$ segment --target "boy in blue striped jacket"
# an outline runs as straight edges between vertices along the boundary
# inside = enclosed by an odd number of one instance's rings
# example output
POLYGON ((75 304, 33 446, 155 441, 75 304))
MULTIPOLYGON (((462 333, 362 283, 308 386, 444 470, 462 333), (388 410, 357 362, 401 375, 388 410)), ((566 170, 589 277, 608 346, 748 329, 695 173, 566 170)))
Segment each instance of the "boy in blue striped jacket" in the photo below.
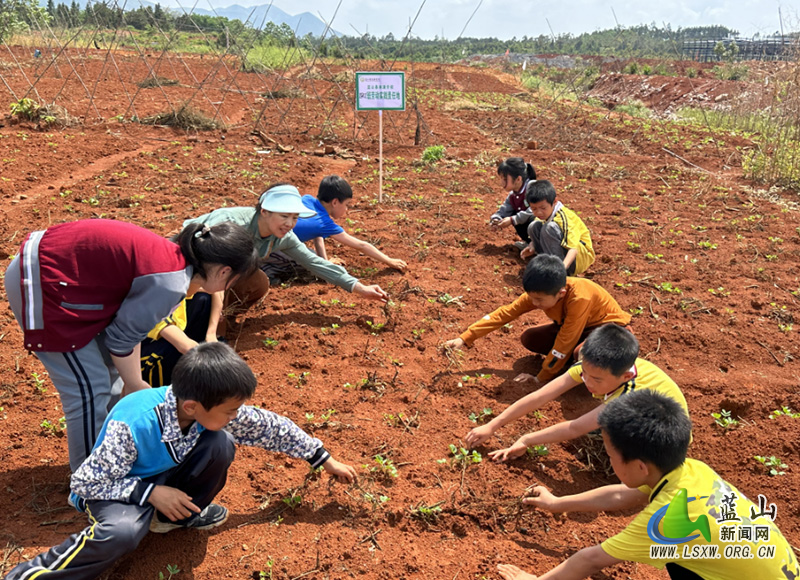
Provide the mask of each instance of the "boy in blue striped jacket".
POLYGON ((243 404, 254 394, 257 381, 249 367, 228 345, 221 343, 203 343, 184 355, 174 369, 172 386, 141 390, 124 397, 112 410, 107 418, 92 452, 72 476, 70 502, 89 516, 89 526, 57 546, 12 570, 6 580, 20 580, 35 577, 44 571, 48 578, 93 579, 112 566, 118 559, 134 550, 148 531, 162 533, 179 528, 209 529, 223 524, 228 516, 228 509, 212 502, 225 485, 228 468, 234 457, 236 443, 251 445, 305 459, 314 468, 321 467, 343 482, 353 482, 356 476, 354 469, 333 459, 320 440, 309 436, 289 419, 268 411, 243 404))

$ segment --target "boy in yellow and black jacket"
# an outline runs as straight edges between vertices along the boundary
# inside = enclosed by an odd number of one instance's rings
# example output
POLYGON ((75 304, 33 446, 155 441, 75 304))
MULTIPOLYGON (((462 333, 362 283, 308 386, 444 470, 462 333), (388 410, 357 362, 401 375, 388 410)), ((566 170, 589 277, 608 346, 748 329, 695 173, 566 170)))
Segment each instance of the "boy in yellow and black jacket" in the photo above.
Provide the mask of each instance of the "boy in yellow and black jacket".
POLYGON ((540 254, 551 254, 561 258, 570 276, 582 274, 591 266, 596 257, 589 230, 579 216, 556 199, 557 195, 554 186, 547 180, 529 182, 526 192, 526 199, 530 212, 535 218, 528 227, 528 234, 531 240, 529 246, 522 250, 520 255, 523 259, 540 254))

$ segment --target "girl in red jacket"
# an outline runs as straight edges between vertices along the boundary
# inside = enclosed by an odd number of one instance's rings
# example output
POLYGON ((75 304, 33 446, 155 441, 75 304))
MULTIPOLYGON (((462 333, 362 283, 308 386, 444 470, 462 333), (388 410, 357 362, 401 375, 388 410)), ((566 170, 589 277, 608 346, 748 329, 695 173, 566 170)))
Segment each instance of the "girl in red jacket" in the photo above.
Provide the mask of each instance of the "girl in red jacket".
POLYGON ((66 423, 71 469, 75 470, 90 452, 108 411, 121 396, 149 386, 142 380, 140 369, 140 344, 150 330, 182 300, 191 281, 196 281, 208 292, 223 291, 239 278, 255 271, 257 261, 252 238, 244 228, 228 222, 211 227, 198 224, 187 226, 179 235, 176 243, 135 225, 111 220, 84 220, 61 224, 28 235, 5 275, 6 292, 13 312, 23 331, 25 348, 35 353, 45 367, 61 397, 66 423))

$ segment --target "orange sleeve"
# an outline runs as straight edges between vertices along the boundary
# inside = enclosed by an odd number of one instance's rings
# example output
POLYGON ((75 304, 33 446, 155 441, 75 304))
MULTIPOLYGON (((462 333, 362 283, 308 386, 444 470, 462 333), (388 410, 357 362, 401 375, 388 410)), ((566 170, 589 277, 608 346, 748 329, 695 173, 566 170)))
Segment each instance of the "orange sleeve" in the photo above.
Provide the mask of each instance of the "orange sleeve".
POLYGON ((499 308, 472 324, 460 337, 464 341, 466 345, 471 346, 474 341, 486 335, 519 317, 521 315, 534 309, 534 307, 528 298, 527 293, 522 293, 513 303, 499 308))
POLYGON ((572 357, 572 352, 577 345, 581 335, 586 327, 591 314, 592 301, 584 297, 573 297, 565 307, 565 317, 552 348, 543 361, 542 368, 537 377, 542 383, 548 382, 558 375, 565 364, 572 357))

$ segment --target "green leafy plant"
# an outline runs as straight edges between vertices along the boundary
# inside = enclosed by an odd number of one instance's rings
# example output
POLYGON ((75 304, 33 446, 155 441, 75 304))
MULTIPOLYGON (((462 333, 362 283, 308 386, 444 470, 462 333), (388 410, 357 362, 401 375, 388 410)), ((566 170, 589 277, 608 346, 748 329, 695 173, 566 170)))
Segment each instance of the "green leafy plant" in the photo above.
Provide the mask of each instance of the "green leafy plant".
POLYGON ((273 569, 274 561, 271 556, 267 558, 266 566, 266 570, 262 570, 258 572, 258 580, 273 580, 273 569))
POLYGON ((32 372, 31 375, 36 390, 39 394, 43 394, 47 392, 47 388, 44 386, 45 382, 43 378, 36 372, 32 372))
POLYGON ((299 374, 297 373, 288 373, 287 378, 294 380, 296 388, 300 388, 307 383, 310 372, 305 371, 299 374))
POLYGON ((655 285, 655 288, 663 292, 675 294, 681 294, 682 292, 677 286, 673 286, 673 284, 669 282, 663 282, 660 284, 655 285))
POLYGON ((47 436, 63 436, 63 433, 66 428, 66 422, 65 417, 61 417, 55 424, 47 419, 44 419, 40 424, 43 433, 47 436))
POLYGON ((302 496, 292 491, 291 495, 281 500, 290 510, 294 510, 302 504, 302 496))
POLYGON ((263 343, 266 348, 273 349, 279 344, 279 341, 280 340, 268 337, 262 340, 263 343))
POLYGON ((527 448, 527 453, 532 456, 542 457, 550 454, 549 449, 546 445, 540 444, 535 446, 527 448))
POLYGON ((774 419, 780 416, 785 416, 796 419, 800 418, 800 412, 795 412, 787 406, 783 405, 780 409, 777 409, 771 412, 768 419, 774 419))
POLYGON ((373 460, 376 465, 369 466, 368 464, 363 466, 373 473, 377 473, 389 478, 398 478, 399 473, 391 458, 385 457, 379 454, 374 456, 373 460))
POLYGON ((320 331, 322 335, 335 334, 338 329, 341 328, 339 324, 334 323, 329 327, 322 327, 320 331))
POLYGON ((721 408, 720 412, 712 412, 711 415, 714 419, 715 424, 724 430, 735 428, 739 425, 739 420, 731 417, 731 412, 721 408))
MULTIPOLYGON (((480 463, 482 462, 482 457, 480 453, 475 450, 470 452, 465 448, 450 444, 449 449, 452 456, 449 458, 451 465, 464 468, 469 464, 480 463)), ((437 463, 443 464, 448 462, 448 458, 437 460, 437 463)))
POLYGON ((709 249, 716 250, 719 246, 715 243, 710 242, 712 241, 701 241, 697 243, 698 247, 705 249, 709 249))
POLYGON ((444 157, 445 151, 445 147, 441 145, 436 145, 428 147, 423 151, 421 159, 425 163, 429 165, 434 164, 438 162, 444 157))
POLYGON ((174 576, 178 574, 181 570, 176 565, 172 564, 167 564, 166 568, 168 574, 166 577, 163 572, 159 571, 158 576, 158 580, 170 580, 174 576))
POLYGON ((484 408, 478 413, 472 412, 468 417, 471 422, 478 424, 482 424, 486 422, 490 418, 494 416, 493 412, 491 408, 484 408))
POLYGON ((410 513, 411 517, 428 523, 432 523, 437 520, 442 511, 441 504, 444 502, 440 502, 432 505, 428 505, 423 502, 422 502, 410 507, 410 513))
POLYGON ((462 296, 452 296, 447 293, 445 293, 438 296, 438 301, 447 306, 455 305, 463 307, 463 303, 461 301, 462 296))
POLYGON ((366 320, 365 324, 367 325, 373 335, 377 335, 380 332, 385 329, 385 323, 377 323, 370 320, 366 320))
POLYGON ((30 120, 34 120, 38 118, 40 106, 37 102, 29 98, 23 98, 18 101, 10 104, 11 115, 23 119, 30 120))
POLYGON ((770 476, 785 475, 785 471, 782 470, 789 468, 788 466, 775 456, 768 456, 770 457, 755 455, 754 459, 766 467, 770 476))

